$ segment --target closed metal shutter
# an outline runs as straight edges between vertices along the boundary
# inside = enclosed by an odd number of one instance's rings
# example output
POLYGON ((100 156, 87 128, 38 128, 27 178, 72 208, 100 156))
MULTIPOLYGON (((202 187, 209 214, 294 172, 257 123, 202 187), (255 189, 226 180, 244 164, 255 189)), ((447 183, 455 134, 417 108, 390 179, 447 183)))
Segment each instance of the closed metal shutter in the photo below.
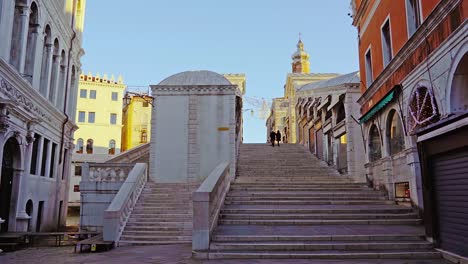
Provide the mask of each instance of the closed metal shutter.
POLYGON ((433 164, 434 188, 435 193, 436 209, 440 247, 445 250, 467 257, 468 257, 468 147, 463 149, 438 155, 432 158, 433 164))

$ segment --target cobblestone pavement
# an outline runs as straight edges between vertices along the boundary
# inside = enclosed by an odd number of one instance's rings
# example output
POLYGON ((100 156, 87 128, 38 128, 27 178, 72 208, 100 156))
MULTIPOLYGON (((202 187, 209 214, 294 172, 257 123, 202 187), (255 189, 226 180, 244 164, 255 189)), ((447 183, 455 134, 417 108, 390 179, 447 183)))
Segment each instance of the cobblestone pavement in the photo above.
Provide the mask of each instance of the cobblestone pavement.
POLYGON ((168 264, 235 264, 239 263, 252 264, 280 264, 285 263, 306 264, 447 264, 449 263, 439 260, 361 260, 345 261, 323 260, 314 261, 312 260, 219 260, 203 261, 191 259, 191 245, 172 245, 170 246, 152 246, 130 247, 121 247, 108 252, 98 253, 83 253, 81 254, 73 253, 73 247, 67 247, 31 248, 1 255, 0 256, 0 264, 24 264, 28 263, 55 264, 69 264, 73 263, 94 264, 102 263, 121 264, 145 263, 168 264))

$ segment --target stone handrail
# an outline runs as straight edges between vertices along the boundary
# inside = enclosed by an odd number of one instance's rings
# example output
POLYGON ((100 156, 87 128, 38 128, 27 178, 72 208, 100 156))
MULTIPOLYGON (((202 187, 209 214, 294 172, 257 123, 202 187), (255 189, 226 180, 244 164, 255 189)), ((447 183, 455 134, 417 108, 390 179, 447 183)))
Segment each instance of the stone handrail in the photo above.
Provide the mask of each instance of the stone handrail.
POLYGON ((103 235, 104 241, 113 241, 117 243, 128 220, 128 218, 136 203, 147 181, 147 165, 144 163, 137 163, 130 172, 127 178, 114 198, 109 206, 104 213, 104 222, 103 235))
POLYGON ((192 244, 192 250, 208 250, 211 238, 211 235, 218 222, 218 216, 226 195, 230 187, 230 164, 227 162, 223 162, 216 167, 193 194, 193 221, 192 244))
POLYGON ((128 176, 130 172, 135 165, 136 164, 124 163, 82 163, 82 181, 101 182, 124 182, 128 176))

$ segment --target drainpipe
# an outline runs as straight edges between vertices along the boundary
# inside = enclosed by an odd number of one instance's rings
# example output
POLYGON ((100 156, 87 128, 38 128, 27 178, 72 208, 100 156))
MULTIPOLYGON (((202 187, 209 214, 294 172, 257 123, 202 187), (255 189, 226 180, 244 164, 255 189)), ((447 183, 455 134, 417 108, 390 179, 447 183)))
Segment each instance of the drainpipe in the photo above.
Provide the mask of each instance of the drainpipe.
MULTIPOLYGON (((71 26, 73 33, 72 39, 70 41, 70 47, 68 52, 67 73, 65 90, 64 101, 63 113, 65 114, 65 119, 63 123, 62 124, 61 139, 60 150, 59 160, 59 164, 63 162, 65 158, 62 157, 63 153, 64 142, 65 134, 65 127, 69 120, 69 117, 67 113, 67 107, 68 97, 70 82, 70 71, 71 59, 71 55, 73 48, 73 42, 76 38, 76 31, 74 27, 75 22, 76 2, 77 1, 74 1, 73 6, 71 26)), ((62 179, 66 169, 66 165, 64 162, 62 165, 62 179)))

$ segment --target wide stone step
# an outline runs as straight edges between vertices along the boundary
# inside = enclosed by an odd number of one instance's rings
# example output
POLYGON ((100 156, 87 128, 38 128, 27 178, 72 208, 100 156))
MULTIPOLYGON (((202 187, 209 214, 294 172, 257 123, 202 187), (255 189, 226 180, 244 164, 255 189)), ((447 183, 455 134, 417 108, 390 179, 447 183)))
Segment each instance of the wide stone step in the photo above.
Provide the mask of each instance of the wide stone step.
POLYGON ((147 229, 145 230, 125 230, 124 235, 140 236, 142 235, 161 236, 169 236, 167 237, 174 236, 191 236, 192 234, 193 233, 189 230, 175 231, 173 231, 149 230, 147 229))
POLYGON ((182 244, 190 244, 192 243, 191 240, 183 241, 185 240, 169 241, 171 240, 161 241, 145 241, 127 240, 120 240, 119 242, 119 246, 139 246, 158 245, 163 245, 182 244))
POLYGON ((121 236, 121 240, 143 241, 187 241, 191 240, 191 236, 164 236, 152 235, 146 234, 148 235, 129 235, 125 234, 121 236))
POLYGON ((137 231, 140 230, 144 231, 145 230, 149 231, 172 232, 182 232, 187 230, 191 232, 192 228, 192 226, 158 226, 144 225, 132 223, 128 223, 125 227, 125 231, 124 232, 127 230, 131 231, 133 230, 137 231))
MULTIPOLYGON (((316 196, 301 196, 285 197, 281 197, 282 201, 293 200, 313 201, 320 200, 350 200, 348 201, 355 200, 370 199, 377 200, 387 200, 387 197, 382 195, 367 195, 353 196, 349 195, 343 196, 331 196, 323 195, 325 196, 318 195, 316 196)), ((266 201, 271 200, 278 200, 279 198, 278 196, 274 196, 270 197, 266 196, 228 196, 225 201, 243 201, 262 200, 266 201)))
POLYGON ((265 250, 272 251, 292 251, 339 250, 344 250, 348 251, 361 250, 400 250, 404 249, 409 250, 417 250, 432 249, 433 247, 431 243, 424 241, 391 241, 387 242, 383 241, 352 241, 354 242, 346 241, 316 241, 312 242, 300 241, 263 241, 261 242, 215 242, 210 244, 210 250, 217 250, 222 251, 226 250, 231 251, 239 250, 246 251, 261 251, 265 250))
POLYGON ((214 236, 212 241, 217 242, 238 242, 271 241, 421 241, 426 237, 422 234, 418 235, 419 234, 386 234, 378 235, 380 234, 366 235, 218 235, 220 234, 214 236))
POLYGON ((219 224, 228 225, 419 225, 423 223, 421 219, 356 219, 328 219, 320 220, 298 219, 231 219, 219 219, 219 224))
MULTIPOLYGON (((288 186, 292 187, 296 186, 300 187, 319 188, 342 189, 370 189, 370 188, 363 184, 346 183, 342 184, 324 184, 322 185, 316 184, 312 182, 297 182, 293 181, 295 182, 287 182, 288 186)), ((264 182, 266 183, 258 182, 250 182, 246 183, 242 182, 237 182, 231 185, 233 186, 246 187, 278 187, 284 185, 284 183, 280 182, 264 182)))
POLYGON ((282 209, 278 208, 270 209, 265 208, 263 209, 256 209, 244 208, 246 209, 225 207, 221 211, 221 213, 226 214, 375 214, 388 214, 405 213, 409 213, 413 211, 411 208, 404 208, 404 207, 392 209, 384 209, 386 208, 378 209, 349 208, 345 209, 308 209, 298 208, 282 209))
POLYGON ((192 221, 192 217, 168 217, 160 216, 162 217, 156 216, 152 216, 154 217, 144 217, 146 218, 138 217, 131 217, 129 218, 129 222, 138 222, 142 223, 153 222, 165 223, 170 222, 190 222, 192 221))
POLYGON ((275 220, 282 219, 297 219, 295 220, 303 219, 307 219, 311 220, 322 219, 334 220, 345 219, 407 219, 416 218, 419 216, 415 213, 407 214, 226 214, 224 213, 220 215, 220 219, 225 219, 229 220, 236 219, 260 220, 267 219, 275 220))
POLYGON ((240 190, 233 190, 228 193, 228 197, 268 197, 275 196, 284 198, 289 197, 317 196, 325 197, 346 196, 381 196, 386 195, 386 193, 377 191, 369 190, 345 191, 328 191, 318 190, 296 191, 270 191, 240 190))
MULTIPOLYGON (((315 191, 309 187, 305 186, 306 187, 296 186, 289 186, 286 184, 283 186, 270 187, 252 186, 240 186, 232 185, 231 190, 247 191, 252 192, 265 192, 286 191, 290 191, 294 192, 301 191, 305 192, 309 191, 315 191)), ((370 189, 369 188, 368 192, 376 192, 370 189)), ((314 189, 317 190, 319 189, 314 189)))
POLYGON ((146 221, 142 219, 129 219, 128 223, 126 224, 142 225, 156 227, 180 227, 178 228, 190 227, 192 226, 192 222, 162 222, 146 221))
POLYGON ((226 205, 234 204, 257 205, 270 205, 274 204, 281 205, 336 205, 353 205, 376 204, 380 204, 384 205, 391 204, 395 204, 395 201, 383 200, 352 200, 354 201, 348 200, 318 200, 314 201, 308 200, 287 200, 289 201, 281 200, 261 200, 239 201, 235 201, 225 200, 226 205))
POLYGON ((193 256, 203 258, 206 256, 210 259, 334 259, 332 260, 341 259, 403 259, 441 259, 441 253, 431 250, 418 250, 378 251, 345 251, 341 250, 327 251, 319 251, 321 252, 314 251, 310 252, 306 251, 298 251, 294 252, 288 251, 280 251, 272 252, 268 251, 257 251, 253 252, 247 251, 232 251, 210 252, 207 254, 203 252, 195 252, 193 256))

